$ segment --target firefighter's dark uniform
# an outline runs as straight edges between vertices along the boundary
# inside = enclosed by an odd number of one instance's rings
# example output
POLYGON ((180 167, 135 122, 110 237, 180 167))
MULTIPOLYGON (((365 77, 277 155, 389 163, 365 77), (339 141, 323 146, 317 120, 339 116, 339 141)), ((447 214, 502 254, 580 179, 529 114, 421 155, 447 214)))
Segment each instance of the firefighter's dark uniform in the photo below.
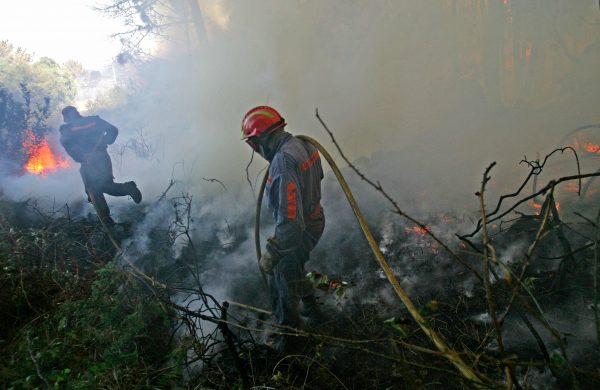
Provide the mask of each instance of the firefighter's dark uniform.
POLYGON ((300 298, 309 296, 315 291, 305 275, 304 264, 309 258, 310 251, 314 248, 323 233, 325 222, 324 214, 320 204, 323 172, 318 151, 310 144, 283 131, 280 142, 271 161, 266 188, 268 206, 276 220, 275 234, 267 243, 267 250, 281 259, 267 276, 274 314, 278 324, 296 325, 298 320, 297 308, 300 298))
POLYGON ((107 145, 112 144, 118 135, 118 129, 113 125, 97 116, 82 116, 69 123, 63 124, 60 128, 60 141, 67 152, 75 161, 81 163, 80 172, 88 198, 94 203, 100 218, 110 221, 110 212, 104 194, 115 196, 121 196, 130 195, 135 186, 134 182, 120 183, 114 183, 111 159, 107 152, 107 145))

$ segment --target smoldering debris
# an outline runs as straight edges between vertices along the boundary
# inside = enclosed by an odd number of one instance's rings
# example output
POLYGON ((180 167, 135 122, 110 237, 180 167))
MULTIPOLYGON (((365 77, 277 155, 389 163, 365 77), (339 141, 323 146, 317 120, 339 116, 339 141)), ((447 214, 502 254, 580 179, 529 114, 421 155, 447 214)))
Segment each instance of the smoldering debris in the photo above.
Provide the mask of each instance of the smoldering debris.
MULTIPOLYGON (((435 194, 430 194, 431 207, 416 209, 416 223, 377 201, 378 193, 365 186, 349 168, 344 170, 368 216, 380 249, 384 252, 395 275, 433 328, 441 332, 454 348, 461 348, 457 340, 488 359, 475 368, 501 381, 503 374, 495 370, 498 360, 509 353, 551 368, 552 378, 560 385, 578 380, 590 384, 596 379, 588 375, 590 364, 598 360, 594 346, 594 327, 568 324, 566 318, 590 319, 592 298, 588 288, 595 277, 590 271, 594 226, 589 216, 577 225, 565 219, 565 212, 577 210, 585 203, 574 203, 566 197, 557 202, 558 189, 552 188, 536 197, 542 203, 525 202, 508 218, 486 223, 489 243, 494 249, 487 272, 481 242, 483 238, 476 214, 444 212, 446 200, 440 190, 440 205, 435 206, 435 194), (574 365, 580 370, 577 375, 569 374, 569 365, 574 365), (483 277, 490 281, 491 293, 484 288, 483 277), (449 250, 462 257, 464 264, 459 264, 449 250), (495 315, 491 315, 490 302, 495 303, 495 315), (476 235, 465 236, 475 225, 476 235), (500 329, 498 340, 492 336, 496 328, 500 329)), ((268 312, 269 301, 254 259, 253 202, 252 197, 240 198, 221 187, 219 197, 194 197, 185 185, 174 185, 165 197, 136 207, 115 207, 116 214, 131 222, 131 227, 117 233, 127 257, 134 260, 136 266, 168 288, 158 295, 166 294, 187 329, 178 336, 190 349, 187 362, 203 361, 194 381, 214 371, 213 360, 229 365, 231 378, 240 375, 219 324, 225 302, 231 302, 228 324, 235 340, 233 348, 246 365, 259 355, 264 368, 273 367, 264 348, 265 332, 272 328, 268 312), (207 342, 212 348, 198 349, 196 345, 207 342)), ((354 217, 328 174, 324 182, 323 208, 329 217, 326 232, 306 268, 344 283, 344 288, 329 288, 319 292, 320 307, 324 314, 323 321, 313 329, 283 329, 300 340, 318 340, 317 345, 303 341, 302 353, 311 354, 321 344, 321 357, 358 359, 351 351, 353 343, 379 335, 396 345, 392 349, 381 339, 369 343, 360 353, 386 356, 381 367, 387 369, 398 360, 398 348, 426 348, 430 345, 399 301, 375 261, 355 222, 354 217)), ((359 160, 355 165, 373 175, 389 156, 375 154, 369 159, 359 160)), ((530 363, 519 362, 515 379, 529 384, 525 369, 530 363)), ((356 378, 348 365, 336 364, 338 374, 356 378)), ((426 353, 412 361, 430 365, 430 356, 426 353)), ((528 197, 527 191, 510 200, 511 205, 528 197)), ((594 191, 586 195, 586 202, 594 202, 594 191)), ((263 234, 274 228, 265 222, 263 234)), ((300 361, 289 373, 303 366, 300 361)), ((389 378, 391 384, 400 379, 389 378)))
MULTIPOLYGON (((547 213, 532 206, 523 209, 513 220, 489 229, 498 262, 492 264, 490 278, 503 338, 503 350, 492 333, 497 324, 490 315, 485 290, 479 278, 460 264, 431 238, 427 230, 441 238, 484 278, 485 276, 478 235, 471 239, 474 249, 457 237, 455 233, 471 230, 476 220, 433 210, 428 214, 419 214, 419 220, 426 230, 402 218, 382 205, 367 208, 376 238, 394 272, 428 321, 458 350, 464 346, 483 357, 475 368, 500 381, 504 375, 497 369, 497 361, 505 354, 517 356, 515 378, 523 384, 557 388, 573 381, 565 363, 577 366, 576 380, 588 385, 596 380, 586 374, 597 360, 593 326, 587 325, 592 314, 590 293, 592 248, 585 248, 594 229, 591 224, 571 224, 561 219, 569 204, 562 203, 559 217, 539 241, 532 256, 527 256, 547 213), (506 266, 513 270, 515 280, 521 280, 522 298, 510 303, 514 290, 506 287, 506 266), (560 265, 564 260, 564 238, 572 245, 576 267, 560 275, 560 265), (525 258, 530 264, 523 276, 518 275, 525 258), (538 340, 524 322, 523 315, 531 323, 538 340), (543 314, 530 309, 529 304, 543 307, 543 314), (558 331, 568 342, 556 340, 554 330, 558 331), (556 233, 559 226, 564 230, 562 238, 556 233), (552 367, 549 374, 537 368, 552 367), (545 360, 542 344, 549 360, 545 360)), ((264 346, 266 331, 272 328, 268 310, 268 297, 262 286, 254 255, 253 203, 238 204, 225 213, 220 210, 232 200, 225 197, 197 199, 179 191, 184 188, 177 187, 159 202, 131 208, 132 227, 120 237, 127 254, 149 275, 169 287, 156 296, 168 296, 181 321, 177 341, 188 350, 186 363, 190 368, 188 382, 194 383, 216 378, 220 368, 227 378, 240 378, 241 372, 250 373, 250 364, 255 368, 254 379, 262 383, 272 383, 272 370, 278 362, 264 346), (224 301, 231 302, 226 323, 234 339, 233 347, 242 362, 239 369, 220 325, 224 301)), ((348 284, 344 290, 318 290, 323 320, 312 328, 283 330, 301 341, 300 355, 311 357, 307 362, 290 358, 290 365, 279 367, 292 385, 298 373, 304 373, 307 364, 316 359, 345 383, 349 380, 369 386, 365 373, 399 371, 402 375, 389 375, 379 383, 396 385, 426 377, 437 378, 447 374, 430 367, 427 374, 411 369, 411 364, 455 370, 426 349, 432 347, 402 306, 376 264, 348 209, 331 188, 322 202, 329 218, 326 232, 306 267, 348 284), (402 351, 411 351, 409 357, 399 361, 402 351)), ((333 383, 326 372, 316 368, 307 378, 333 383)), ((359 181, 353 185, 362 200, 370 196, 359 181)), ((265 223, 264 234, 273 227, 265 223)), ((151 289, 161 290, 156 283, 151 289)))

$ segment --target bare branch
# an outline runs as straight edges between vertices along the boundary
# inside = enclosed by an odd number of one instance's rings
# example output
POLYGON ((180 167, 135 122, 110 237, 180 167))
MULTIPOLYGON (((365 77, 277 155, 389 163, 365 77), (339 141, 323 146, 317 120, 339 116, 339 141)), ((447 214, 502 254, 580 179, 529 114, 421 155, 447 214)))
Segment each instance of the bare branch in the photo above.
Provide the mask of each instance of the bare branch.
POLYGON ((399 206, 395 199, 392 198, 383 188, 380 182, 376 183, 364 175, 346 156, 337 142, 334 136, 322 119, 319 114, 318 109, 316 109, 316 117, 329 135, 339 153, 342 158, 348 165, 362 180, 366 182, 391 203, 395 211, 395 213, 405 218, 422 229, 448 253, 457 261, 470 271, 482 282, 482 278, 478 271, 476 270, 452 250, 430 230, 430 228, 420 221, 404 212, 399 206))
POLYGON ((220 180, 213 178, 203 178, 205 177, 201 178, 205 181, 210 182, 215 182, 220 184, 226 192, 228 191, 225 185, 220 180))

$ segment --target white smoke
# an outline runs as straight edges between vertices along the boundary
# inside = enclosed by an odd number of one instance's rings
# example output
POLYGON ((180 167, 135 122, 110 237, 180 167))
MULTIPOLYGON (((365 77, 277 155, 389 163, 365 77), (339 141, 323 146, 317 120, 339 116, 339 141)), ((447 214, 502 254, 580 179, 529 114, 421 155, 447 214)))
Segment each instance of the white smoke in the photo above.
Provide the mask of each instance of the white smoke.
MULTIPOLYGON (((498 161, 486 194, 491 206, 498 195, 515 190, 529 168, 517 166, 524 154, 530 158, 550 152, 567 131, 584 124, 600 122, 597 64, 600 60, 598 11, 592 2, 558 2, 543 5, 538 2, 426 2, 414 0, 401 2, 311 1, 300 2, 224 0, 203 3, 203 12, 210 17, 207 39, 198 45, 181 38, 186 31, 179 31, 156 58, 137 67, 136 82, 128 86, 129 99, 120 107, 98 113, 121 129, 117 144, 110 147, 118 181, 136 180, 148 204, 158 198, 173 177, 194 197, 194 239, 216 243, 226 249, 208 251, 205 261, 211 265, 203 275, 220 298, 232 297, 231 286, 247 286, 247 278, 259 284, 251 227, 254 199, 247 183, 245 168, 252 153, 240 139, 240 122, 245 112, 254 105, 271 104, 283 114, 292 133, 310 135, 320 140, 340 163, 340 157, 313 114, 317 106, 345 152, 372 179, 379 180, 405 211, 420 217, 445 212, 454 215, 477 215, 478 204, 474 192, 479 189, 483 171, 492 161, 498 161), (126 144, 131 139, 140 141, 140 134, 151 152, 142 157, 126 144), (240 237, 234 247, 227 246, 234 227, 240 237)), ((362 239, 353 215, 331 174, 324 180, 323 205, 327 218, 326 231, 306 268, 316 268, 357 283, 357 290, 378 277, 368 246, 362 239)), ((61 203, 83 196, 77 171, 66 171, 54 177, 35 182, 3 180, 3 190, 12 197, 47 196, 61 203)), ((422 258, 398 257, 391 262, 413 294, 428 280, 446 280, 453 274, 445 263, 426 274, 427 262, 422 258)), ((347 169, 343 170, 368 220, 375 226, 391 207, 347 169)), ((393 253, 394 244, 391 234, 405 232, 401 221, 393 228, 388 219, 383 222, 386 253, 393 253)), ((266 162, 256 158, 248 174, 253 184, 266 162)), ((471 278, 459 278, 456 282, 468 296, 474 294, 471 278)), ((156 223, 169 224, 159 210, 151 211, 148 228, 156 223)), ((388 287, 377 287, 364 296, 374 299, 389 294, 388 287)), ((433 225, 439 235, 449 241, 455 230, 433 225)), ((143 229, 136 233, 140 252, 147 248, 143 229)), ((560 156, 556 174, 573 161, 560 156)), ((111 205, 126 204, 127 200, 108 198, 111 205)), ((268 235, 273 227, 263 226, 263 234, 268 235)), ((588 171, 597 169, 593 162, 587 165, 588 171)))
MULTIPOLYGON (((274 0, 251 2, 227 0, 200 2, 208 35, 203 42, 187 41, 185 26, 168 32, 172 35, 156 58, 139 66, 126 91, 131 95, 122 107, 101 113, 121 130, 117 143, 122 146, 143 134, 145 142, 152 147, 152 153, 142 160, 129 148, 115 168, 117 179, 135 179, 148 199, 158 197, 178 164, 179 179, 186 181, 195 194, 218 194, 219 188, 201 179, 217 178, 233 193, 248 195, 244 169, 251 151, 239 138, 240 121, 246 111, 257 104, 272 104, 284 114, 291 132, 311 135, 322 141, 329 150, 334 148, 314 116, 316 106, 351 159, 382 155, 370 174, 401 200, 411 208, 472 209, 483 170, 492 160, 500 162, 491 174, 490 197, 514 189, 514 180, 524 175, 524 168, 516 166, 523 156, 548 153, 567 131, 583 124, 600 122, 596 104, 599 92, 594 83, 599 53, 586 28, 594 30, 598 12, 586 3, 570 4, 567 11, 557 5, 449 2, 441 4, 412 0, 404 3, 378 1, 366 7, 361 3, 304 1, 293 6, 274 0), (555 20, 551 27, 544 21, 555 20)), ((258 163, 251 170, 252 179, 264 164, 258 163)), ((132 64, 121 65, 131 72, 132 64)), ((53 194, 62 192, 47 186, 53 194)), ((117 145, 110 148, 114 158, 117 145)))

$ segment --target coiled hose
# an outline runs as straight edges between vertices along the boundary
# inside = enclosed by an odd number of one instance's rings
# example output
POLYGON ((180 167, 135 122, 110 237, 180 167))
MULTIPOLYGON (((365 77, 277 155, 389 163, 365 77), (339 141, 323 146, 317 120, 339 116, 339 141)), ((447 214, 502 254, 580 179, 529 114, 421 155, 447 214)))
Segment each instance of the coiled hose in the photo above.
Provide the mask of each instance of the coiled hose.
MULTIPOLYGON (((424 332, 431 340, 442 354, 446 358, 458 369, 463 376, 471 381, 478 383, 482 383, 481 379, 472 368, 465 364, 458 354, 454 350, 447 346, 446 342, 430 327, 426 319, 423 318, 405 291, 400 285, 388 263, 381 252, 347 183, 337 165, 331 156, 323 146, 313 138, 302 135, 296 137, 314 145, 327 161, 332 169, 357 219, 362 231, 370 246, 377 262, 383 270, 388 280, 403 303, 411 315, 419 325, 424 332)), ((261 259, 260 226, 260 217, 262 201, 269 171, 267 169, 262 181, 257 200, 255 227, 255 240, 257 260, 261 259)), ((266 277, 261 268, 262 277, 266 286, 266 277)))

